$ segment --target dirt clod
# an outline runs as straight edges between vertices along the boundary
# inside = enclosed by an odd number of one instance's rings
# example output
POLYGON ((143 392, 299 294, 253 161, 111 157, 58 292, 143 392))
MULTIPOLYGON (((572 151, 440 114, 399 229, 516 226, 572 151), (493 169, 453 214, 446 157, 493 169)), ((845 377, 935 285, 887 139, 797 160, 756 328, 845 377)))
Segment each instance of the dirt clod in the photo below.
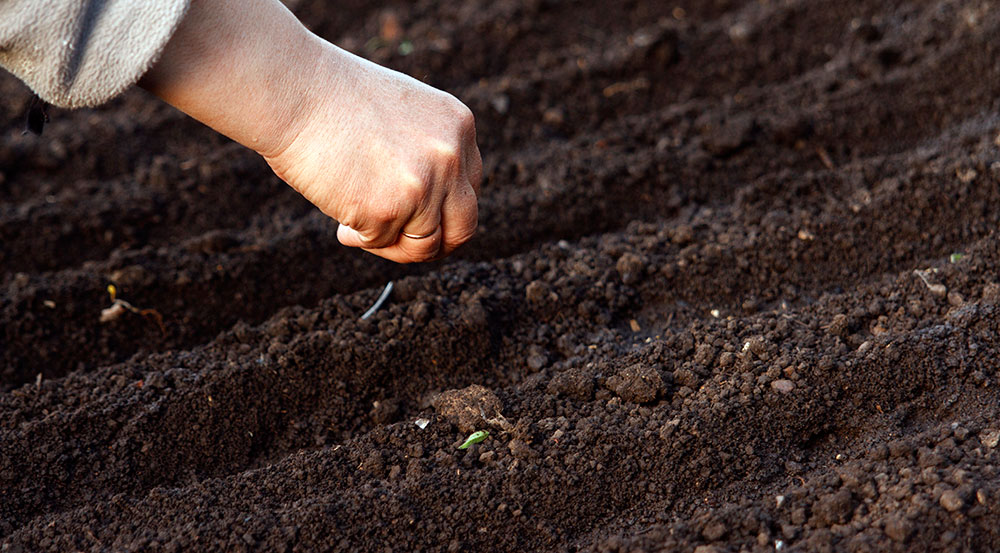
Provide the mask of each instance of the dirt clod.
POLYGON ((654 368, 640 364, 636 364, 626 367, 608 379, 606 386, 627 402, 644 403, 655 401, 665 390, 665 386, 659 372, 654 368))
POLYGON ((549 393, 557 395, 562 395, 581 400, 589 400, 593 395, 595 386, 593 377, 581 370, 571 368, 553 376, 547 385, 547 389, 549 393))
POLYGON ((982 432, 980 435, 980 439, 984 446, 991 449, 996 448, 999 443, 1000 445, 1000 429, 992 429, 982 432))
POLYGON ((731 154, 747 144, 751 137, 754 129, 755 123, 752 117, 741 116, 727 119, 721 122, 715 122, 707 125, 704 132, 705 146, 709 152, 721 156, 731 154))
POLYGON ((441 416, 458 427, 459 431, 467 433, 481 430, 489 420, 495 419, 501 415, 502 406, 500 401, 494 393, 481 385, 471 385, 463 389, 449 390, 442 392, 434 397, 431 402, 436 412, 441 416))
POLYGON ((844 314, 840 313, 840 314, 835 315, 829 326, 829 331, 832 335, 837 336, 842 338, 846 338, 849 328, 849 318, 844 314))
POLYGON ((645 264, 639 256, 633 253, 625 253, 619 259, 616 264, 616 268, 624 283, 629 284, 633 284, 639 281, 644 274, 645 264))
POLYGON ((513 456, 519 459, 526 460, 532 458, 535 454, 534 450, 525 442, 522 440, 515 438, 509 442, 508 447, 509 450, 513 456))
POLYGON ((886 535, 897 542, 904 543, 908 540, 913 530, 913 524, 908 520, 899 516, 895 516, 887 519, 884 529, 886 535))
POLYGON ((849 490, 843 489, 834 493, 827 494, 819 499, 814 506, 813 511, 816 517, 823 523, 829 525, 838 524, 842 524, 848 521, 853 510, 852 501, 852 496, 849 490))
POLYGON ((533 281, 526 286, 525 291, 526 298, 530 303, 538 305, 544 304, 550 302, 556 301, 558 298, 547 283, 540 281, 533 281))

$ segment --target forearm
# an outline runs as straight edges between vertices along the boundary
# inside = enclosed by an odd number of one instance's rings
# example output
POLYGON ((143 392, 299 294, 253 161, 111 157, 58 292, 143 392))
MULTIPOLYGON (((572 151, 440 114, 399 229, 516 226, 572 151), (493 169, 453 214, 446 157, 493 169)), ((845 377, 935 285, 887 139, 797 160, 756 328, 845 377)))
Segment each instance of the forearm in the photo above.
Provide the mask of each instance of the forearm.
POLYGON ((477 222, 477 193, 482 170, 472 113, 456 98, 400 73, 379 66, 336 47, 307 31, 278 0, 193 0, 188 13, 153 69, 140 84, 186 113, 262 155, 277 175, 339 223, 338 237, 344 245, 362 247, 378 255, 401 262, 424 261, 446 255, 471 237, 477 222))
POLYGON ((192 0, 188 13, 166 47, 160 59, 139 84, 177 108, 221 133, 267 156, 282 148, 296 134, 295 123, 302 120, 301 111, 307 109, 316 86, 315 66, 328 52, 324 42, 311 33, 277 0, 192 0))

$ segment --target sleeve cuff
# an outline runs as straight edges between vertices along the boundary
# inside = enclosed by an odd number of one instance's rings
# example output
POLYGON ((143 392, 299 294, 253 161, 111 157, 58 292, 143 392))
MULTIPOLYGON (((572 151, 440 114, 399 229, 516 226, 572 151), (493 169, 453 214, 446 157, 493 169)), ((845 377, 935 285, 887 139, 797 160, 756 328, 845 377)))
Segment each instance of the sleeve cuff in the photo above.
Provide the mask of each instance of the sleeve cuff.
POLYGON ((65 108, 96 106, 116 97, 138 81, 153 65, 185 15, 189 0, 6 0, 0 8, 0 64, 22 80, 48 103, 65 108))

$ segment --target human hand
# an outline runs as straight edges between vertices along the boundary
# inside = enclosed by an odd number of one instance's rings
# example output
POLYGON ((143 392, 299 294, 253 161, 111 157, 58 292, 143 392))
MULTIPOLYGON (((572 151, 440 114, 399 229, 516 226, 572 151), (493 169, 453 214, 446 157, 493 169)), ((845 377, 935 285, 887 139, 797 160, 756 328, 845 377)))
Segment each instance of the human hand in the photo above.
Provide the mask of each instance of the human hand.
POLYGON ((401 263, 426 261, 445 257, 474 235, 478 218, 477 200, 482 173, 482 162, 476 142, 474 119, 470 110, 456 98, 402 74, 377 65, 328 45, 313 77, 318 80, 311 94, 313 105, 299 111, 298 129, 288 145, 265 157, 276 174, 340 224, 338 239, 343 243, 401 263))
POLYGON ((277 174, 327 214, 341 223, 337 238, 345 245, 358 247, 397 262, 428 261, 446 256, 474 234, 478 218, 477 199, 482 172, 472 113, 456 98, 404 75, 354 56, 309 32, 278 0, 212 0, 192 2, 189 11, 157 62, 139 83, 172 105, 262 155, 277 174))

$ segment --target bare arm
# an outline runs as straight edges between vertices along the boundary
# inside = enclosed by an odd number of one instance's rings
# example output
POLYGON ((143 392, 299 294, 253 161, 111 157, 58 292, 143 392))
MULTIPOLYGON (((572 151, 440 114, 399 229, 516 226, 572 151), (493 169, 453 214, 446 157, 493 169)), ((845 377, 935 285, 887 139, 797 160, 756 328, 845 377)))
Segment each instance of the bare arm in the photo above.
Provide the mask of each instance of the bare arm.
POLYGON ((193 0, 187 15, 157 63, 139 84, 174 106, 264 156, 278 175, 342 225, 337 234, 343 244, 362 248, 398 262, 424 261, 447 255, 474 234, 477 218, 477 197, 482 168, 471 112, 452 96, 339 49, 309 32, 278 0, 193 0))

